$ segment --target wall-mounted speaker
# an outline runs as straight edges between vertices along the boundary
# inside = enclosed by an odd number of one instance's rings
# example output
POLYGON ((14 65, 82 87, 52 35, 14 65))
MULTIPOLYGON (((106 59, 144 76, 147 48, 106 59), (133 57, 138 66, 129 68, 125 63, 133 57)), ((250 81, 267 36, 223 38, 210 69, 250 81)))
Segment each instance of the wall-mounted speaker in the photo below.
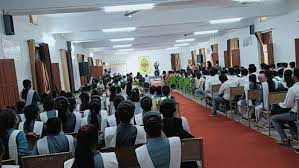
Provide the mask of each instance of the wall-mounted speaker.
POLYGON ((250 34, 253 35, 255 34, 255 25, 250 25, 250 34))
POLYGON ((11 15, 3 15, 4 24, 5 28, 5 31, 6 35, 15 35, 14 28, 13 20, 13 16, 11 15))

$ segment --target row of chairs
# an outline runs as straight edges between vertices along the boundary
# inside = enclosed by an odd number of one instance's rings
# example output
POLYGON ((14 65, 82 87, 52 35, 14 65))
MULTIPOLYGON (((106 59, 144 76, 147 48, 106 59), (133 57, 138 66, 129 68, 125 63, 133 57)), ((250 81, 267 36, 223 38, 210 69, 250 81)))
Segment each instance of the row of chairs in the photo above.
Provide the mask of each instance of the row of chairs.
MULTIPOLYGON (((65 152, 67 153, 49 154, 48 155, 30 156, 22 157, 21 160, 23 168, 53 168, 53 167, 58 168, 64 168, 64 162, 72 158, 72 154, 69 152, 65 152)), ((182 145, 182 153, 181 157, 183 162, 195 161, 199 161, 203 168, 204 168, 204 163, 203 138, 193 138, 191 139, 183 139, 181 143, 182 145)), ((124 168, 138 168, 139 166, 138 162, 136 157, 135 150, 138 146, 130 148, 126 147, 114 149, 108 148, 110 149, 99 149, 103 152, 115 152, 119 163, 119 167, 124 168)), ((14 163, 12 159, 3 161, 3 165, 10 165, 14 163)))
MULTIPOLYGON (((258 123, 255 125, 259 131, 260 128, 267 129, 268 131, 268 135, 271 136, 271 110, 274 105, 279 104, 279 103, 284 101, 286 96, 287 92, 270 92, 268 96, 268 100, 269 110, 263 110, 261 111, 262 115, 266 116, 267 124, 266 126, 262 125, 263 124, 258 123)), ((240 96, 244 95, 244 87, 231 87, 230 90, 230 98, 229 103, 230 111, 232 114, 236 114, 237 110, 234 111, 233 109, 237 109, 237 105, 238 99, 235 98, 240 97, 240 96)), ((251 112, 255 112, 255 105, 248 105, 249 104, 247 101, 247 105, 242 108, 245 108, 247 112, 247 116, 248 120, 246 120, 248 123, 248 127, 252 128, 251 127, 251 112)), ((260 91, 258 90, 248 90, 248 100, 256 100, 260 98, 260 91)), ((211 95, 212 97, 218 94, 221 85, 213 85, 212 87, 212 91, 211 95)), ((224 104, 224 109, 226 116, 227 117, 228 117, 228 113, 227 104, 224 104)), ((209 104, 207 99, 205 104, 207 108, 212 108, 207 104, 209 104)), ((297 122, 299 122, 299 113, 297 113, 297 122)), ((297 107, 299 107, 299 99, 297 102, 297 107)), ((232 119, 233 117, 235 115, 232 115, 232 119)))

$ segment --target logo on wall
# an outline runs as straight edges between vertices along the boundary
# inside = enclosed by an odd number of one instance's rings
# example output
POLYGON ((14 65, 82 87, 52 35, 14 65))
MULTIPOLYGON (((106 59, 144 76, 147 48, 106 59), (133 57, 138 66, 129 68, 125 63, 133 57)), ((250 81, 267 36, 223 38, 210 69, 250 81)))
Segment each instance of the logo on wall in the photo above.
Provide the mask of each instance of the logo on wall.
POLYGON ((145 56, 141 56, 138 58, 139 66, 139 72, 142 74, 147 74, 151 73, 150 62, 150 61, 149 57, 145 56))

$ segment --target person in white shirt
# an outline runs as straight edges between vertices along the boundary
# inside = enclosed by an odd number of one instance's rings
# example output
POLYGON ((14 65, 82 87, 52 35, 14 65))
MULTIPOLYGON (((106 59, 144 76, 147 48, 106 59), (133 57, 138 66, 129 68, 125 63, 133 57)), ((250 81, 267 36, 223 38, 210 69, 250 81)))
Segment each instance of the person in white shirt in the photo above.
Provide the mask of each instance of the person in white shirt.
POLYGON ((234 68, 229 68, 228 71, 227 79, 231 82, 236 84, 237 85, 240 78, 235 75, 235 71, 234 68))
POLYGON ((241 78, 239 78, 238 84, 239 86, 243 86, 247 84, 249 84, 248 70, 246 69, 242 69, 241 72, 241 78))
POLYGON ((226 100, 227 101, 229 100, 230 96, 230 81, 228 80, 226 75, 221 75, 219 76, 219 80, 220 80, 222 84, 219 90, 219 95, 217 96, 213 96, 212 103, 213 109, 211 115, 212 116, 216 116, 217 111, 219 108, 220 102, 222 102, 226 100))
POLYGON ((219 75, 217 74, 217 70, 215 69, 211 69, 210 71, 210 75, 209 79, 206 80, 205 85, 205 93, 207 93, 211 92, 212 86, 213 85, 221 84, 220 80, 219 79, 219 75))
POLYGON ((297 113, 298 111, 297 102, 296 102, 299 98, 299 68, 295 68, 294 70, 293 77, 294 78, 296 82, 293 86, 289 88, 284 102, 279 104, 281 108, 289 108, 291 109, 289 113, 287 113, 277 114, 271 117, 271 120, 275 129, 279 134, 281 138, 281 144, 288 145, 290 144, 290 141, 283 129, 283 125, 284 123, 288 123, 290 127, 290 131, 293 137, 291 138, 297 139, 297 128, 295 124, 295 122, 297 119, 297 113))
POLYGON ((274 82, 282 83, 283 81, 283 79, 284 69, 279 69, 277 72, 277 77, 276 75, 273 79, 274 82))

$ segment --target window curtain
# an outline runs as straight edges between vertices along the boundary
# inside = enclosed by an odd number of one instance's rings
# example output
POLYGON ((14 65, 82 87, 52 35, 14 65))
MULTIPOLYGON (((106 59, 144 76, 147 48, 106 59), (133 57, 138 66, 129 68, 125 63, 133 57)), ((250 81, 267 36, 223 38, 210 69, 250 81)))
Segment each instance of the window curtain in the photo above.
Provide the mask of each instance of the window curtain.
POLYGON ((240 55, 239 44, 239 40, 238 38, 235 38, 227 40, 227 58, 226 58, 229 65, 227 66, 229 67, 240 66, 240 55))
POLYGON ((255 35, 258 41, 258 44, 260 45, 258 45, 260 53, 260 63, 263 63, 264 61, 264 52, 263 43, 262 36, 262 32, 256 32, 255 35))
POLYGON ((192 60, 191 64, 192 63, 191 65, 196 65, 197 63, 197 54, 196 50, 192 51, 191 52, 192 60))
POLYGON ((213 44, 215 45, 211 45, 212 52, 211 56, 212 60, 212 63, 215 65, 218 60, 219 63, 218 50, 218 44, 213 44))
POLYGON ((64 89, 66 92, 70 92, 71 91, 70 86, 70 79, 69 75, 68 64, 66 54, 66 50, 64 49, 60 49, 61 61, 63 75, 64 83, 64 89))
POLYGON ((37 83, 35 62, 36 60, 36 55, 35 40, 33 39, 27 41, 28 45, 28 48, 30 60, 31 71, 32 77, 32 85, 33 89, 37 90, 38 88, 37 83))
POLYGON ((47 43, 40 43, 39 46, 39 55, 41 63, 41 71, 45 71, 44 72, 40 72, 43 74, 39 75, 41 78, 41 75, 43 79, 41 79, 45 86, 44 90, 40 93, 50 93, 54 87, 52 86, 54 86, 51 67, 51 60, 49 51, 49 47, 47 43))

